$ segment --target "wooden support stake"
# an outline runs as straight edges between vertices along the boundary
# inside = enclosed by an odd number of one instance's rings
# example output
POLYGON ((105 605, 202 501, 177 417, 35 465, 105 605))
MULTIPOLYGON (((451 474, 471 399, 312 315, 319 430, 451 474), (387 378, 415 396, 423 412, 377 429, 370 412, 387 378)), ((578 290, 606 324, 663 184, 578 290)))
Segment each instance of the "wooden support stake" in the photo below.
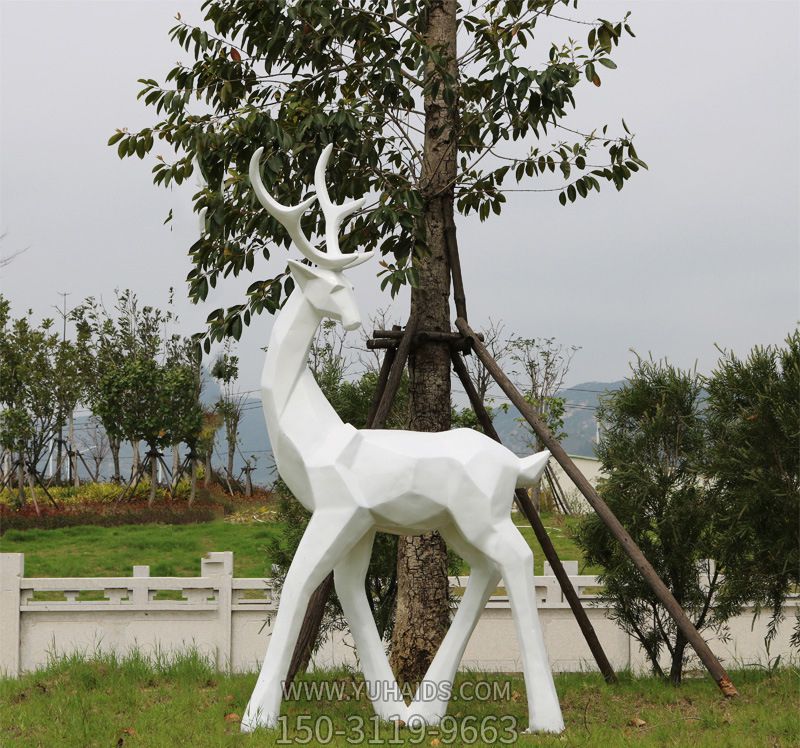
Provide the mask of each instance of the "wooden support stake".
POLYGON ((456 316, 467 320, 466 300, 464 288, 457 242, 456 228, 452 212, 444 211, 445 235, 445 242, 447 250, 452 282, 454 302, 456 309, 456 316))
POLYGON ((396 355, 392 363, 381 400, 375 412, 372 422, 367 424, 367 428, 383 428, 389 413, 401 381, 402 376, 416 330, 417 324, 416 315, 412 313, 407 323, 403 335, 397 348, 396 355))
POLYGON ((370 426, 374 422, 378 407, 382 401, 389 375, 394 361, 396 357, 396 347, 386 349, 380 370, 377 383, 376 388, 367 418, 367 425, 370 426))
MULTIPOLYGON (((567 601, 601 672, 607 683, 617 683, 617 677, 601 645, 594 629, 569 578, 538 514, 526 491, 518 487, 515 492, 515 500, 520 509, 529 521, 567 601)), ((501 440, 469 375, 463 360, 457 352, 453 351, 451 355, 453 366, 468 396, 473 409, 486 435, 499 442, 501 440)))
POLYGON ((544 445, 559 463, 636 566, 654 593, 673 619, 679 629, 693 648, 717 684, 724 696, 729 698, 739 695, 728 674, 667 587, 659 577, 642 552, 608 506, 581 472, 494 359, 463 318, 458 318, 455 323, 459 331, 471 339, 474 351, 495 380, 533 429, 544 445))
POLYGON ((56 509, 60 507, 48 490, 47 486, 45 485, 34 466, 33 470, 28 472, 31 473, 46 495, 50 502, 56 509))

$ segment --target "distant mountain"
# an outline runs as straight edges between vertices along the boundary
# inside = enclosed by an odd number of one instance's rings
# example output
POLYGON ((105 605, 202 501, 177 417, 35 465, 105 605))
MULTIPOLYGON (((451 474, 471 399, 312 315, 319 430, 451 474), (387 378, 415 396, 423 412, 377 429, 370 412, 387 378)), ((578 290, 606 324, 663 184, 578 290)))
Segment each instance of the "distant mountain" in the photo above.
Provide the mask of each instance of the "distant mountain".
MULTIPOLYGON (((597 431, 594 415, 602 394, 618 389, 624 384, 621 380, 614 382, 585 382, 563 390, 558 394, 566 399, 566 409, 564 421, 564 431, 567 435, 561 443, 569 454, 594 457, 597 431)), ((504 444, 518 454, 529 453, 529 431, 516 408, 510 404, 507 411, 500 410, 496 402, 495 407, 494 425, 504 444)))

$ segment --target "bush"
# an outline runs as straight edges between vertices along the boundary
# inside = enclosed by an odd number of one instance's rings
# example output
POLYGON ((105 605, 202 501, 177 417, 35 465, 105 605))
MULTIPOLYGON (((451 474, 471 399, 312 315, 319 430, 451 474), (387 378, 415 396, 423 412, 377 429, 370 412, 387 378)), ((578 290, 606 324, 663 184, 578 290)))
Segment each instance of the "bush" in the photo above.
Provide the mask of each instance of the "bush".
MULTIPOLYGON (((726 352, 707 383, 709 393, 708 414, 711 447, 709 473, 718 503, 722 508, 718 529, 729 540, 720 559, 732 583, 728 595, 721 595, 716 604, 728 605, 730 597, 744 597, 773 611, 767 642, 775 636, 786 597, 800 585, 800 454, 800 334, 795 331, 786 338, 785 346, 755 347, 744 360, 726 352)), ((798 618, 794 636, 794 644, 800 647, 800 622, 798 618)))
MULTIPOLYGON (((626 385, 601 401, 598 417, 604 429, 596 452, 608 477, 598 486, 605 501, 636 542, 699 631, 709 627, 720 633, 727 617, 735 611, 740 600, 734 598, 726 609, 711 607, 711 600, 728 584, 724 569, 705 561, 719 558, 724 539, 716 530, 721 508, 704 475, 707 458, 707 435, 703 412, 701 378, 693 371, 681 371, 665 363, 639 359, 626 385)), ((589 562, 604 567, 600 577, 611 606, 611 617, 643 646, 656 673, 662 674, 659 662, 662 650, 667 649, 671 660, 670 679, 677 684, 681 679, 688 643, 642 576, 596 515, 585 517, 576 538, 589 562)))

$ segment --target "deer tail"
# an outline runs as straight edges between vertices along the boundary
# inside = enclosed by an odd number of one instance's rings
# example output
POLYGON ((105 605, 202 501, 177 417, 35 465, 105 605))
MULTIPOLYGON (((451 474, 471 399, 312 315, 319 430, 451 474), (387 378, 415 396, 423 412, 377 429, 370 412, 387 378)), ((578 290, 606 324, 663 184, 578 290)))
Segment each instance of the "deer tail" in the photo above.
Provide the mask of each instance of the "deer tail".
POLYGON ((544 471, 550 457, 550 453, 547 449, 527 457, 519 459, 520 470, 516 485, 523 488, 530 487, 537 485, 544 471))

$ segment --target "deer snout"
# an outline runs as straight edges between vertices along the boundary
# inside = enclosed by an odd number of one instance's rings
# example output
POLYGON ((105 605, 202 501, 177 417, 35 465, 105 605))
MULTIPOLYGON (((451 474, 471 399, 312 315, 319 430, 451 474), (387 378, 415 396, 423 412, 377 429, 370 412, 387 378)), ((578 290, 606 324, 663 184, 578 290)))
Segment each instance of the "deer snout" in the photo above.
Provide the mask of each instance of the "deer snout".
POLYGON ((353 331, 357 329, 361 326, 361 321, 360 314, 357 313, 353 314, 343 315, 341 322, 345 330, 349 331, 353 331))

